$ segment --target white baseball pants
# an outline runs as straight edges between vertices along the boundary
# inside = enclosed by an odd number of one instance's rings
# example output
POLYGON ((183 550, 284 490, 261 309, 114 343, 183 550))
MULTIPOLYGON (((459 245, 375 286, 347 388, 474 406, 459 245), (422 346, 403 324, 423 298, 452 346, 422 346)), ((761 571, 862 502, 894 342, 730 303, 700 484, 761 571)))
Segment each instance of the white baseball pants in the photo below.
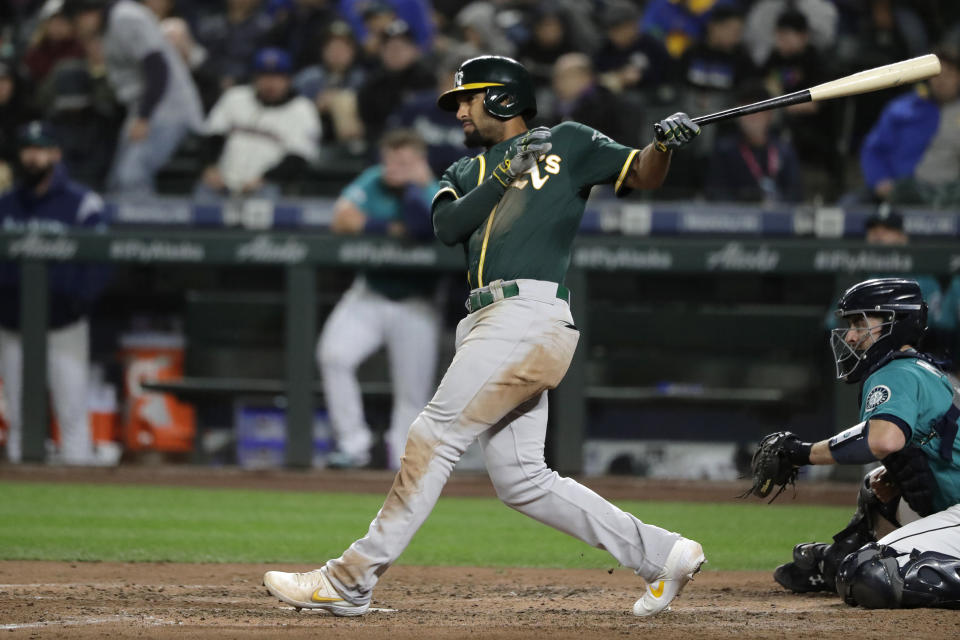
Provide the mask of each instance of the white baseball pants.
MULTIPOLYGON (((921 552, 928 551, 937 551, 960 559, 960 505, 954 505, 942 511, 911 521, 881 538, 877 543, 893 547, 900 553, 909 554, 914 548, 921 552)), ((908 557, 903 557, 905 562, 908 557)))
MULTIPOLYGON (((62 328, 49 331, 47 343, 47 376, 53 407, 60 429, 60 460, 67 464, 87 465, 93 463, 92 436, 89 421, 87 383, 89 364, 89 322, 84 318, 62 328)), ((9 426, 7 456, 11 462, 20 462, 22 458, 22 421, 21 404, 23 353, 20 333, 0 330, 0 375, 3 379, 9 426)))
POLYGON ((390 426, 385 435, 389 467, 398 470, 409 426, 429 399, 435 382, 440 326, 439 312, 430 301, 420 298, 392 300, 369 289, 362 277, 357 279, 334 308, 324 326, 317 347, 317 358, 322 378, 328 412, 339 450, 358 460, 368 460, 373 439, 370 428, 365 419, 362 396, 356 374, 356 368, 382 346, 386 346, 393 389, 393 402, 390 426))
POLYGON ((598 548, 607 549, 619 563, 651 581, 659 573, 679 535, 642 522, 580 484, 549 469, 543 460, 547 420, 547 390, 557 386, 567 371, 579 338, 566 302, 556 298, 557 284, 519 279, 520 295, 498 301, 465 317, 458 325, 455 356, 432 399, 411 425, 402 464, 383 505, 364 537, 351 545, 340 558, 326 562, 327 576, 346 599, 359 605, 370 600, 375 583, 403 551, 434 506, 456 462, 475 438, 479 437, 489 475, 499 497, 512 508, 598 548))

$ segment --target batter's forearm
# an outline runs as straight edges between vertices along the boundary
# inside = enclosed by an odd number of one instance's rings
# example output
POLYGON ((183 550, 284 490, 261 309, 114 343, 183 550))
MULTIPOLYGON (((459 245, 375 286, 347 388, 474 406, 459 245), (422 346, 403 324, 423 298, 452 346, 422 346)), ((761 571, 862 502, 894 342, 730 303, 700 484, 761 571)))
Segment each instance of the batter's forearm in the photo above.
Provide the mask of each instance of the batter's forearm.
POLYGON ((623 184, 631 189, 655 189, 660 187, 664 181, 669 169, 672 152, 668 150, 663 152, 657 150, 652 143, 642 149, 634 158, 633 164, 623 184))
POLYGON ((505 188, 493 178, 489 178, 479 186, 458 199, 443 196, 433 205, 433 228, 438 239, 446 245, 452 246, 465 241, 487 218, 505 192, 505 188))

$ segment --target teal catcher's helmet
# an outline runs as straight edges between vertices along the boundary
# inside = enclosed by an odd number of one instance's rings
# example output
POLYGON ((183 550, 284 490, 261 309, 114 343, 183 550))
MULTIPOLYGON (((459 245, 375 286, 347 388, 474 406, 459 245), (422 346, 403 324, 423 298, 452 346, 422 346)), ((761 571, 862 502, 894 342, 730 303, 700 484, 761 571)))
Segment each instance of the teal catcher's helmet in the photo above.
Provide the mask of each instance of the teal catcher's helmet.
POLYGON ((528 71, 518 62, 508 57, 496 56, 479 56, 466 61, 461 64, 455 76, 455 88, 441 94, 438 99, 438 106, 443 110, 456 112, 458 106, 457 98, 461 93, 485 90, 484 105, 488 113, 503 120, 520 115, 529 120, 536 115, 537 109, 532 80, 528 71))

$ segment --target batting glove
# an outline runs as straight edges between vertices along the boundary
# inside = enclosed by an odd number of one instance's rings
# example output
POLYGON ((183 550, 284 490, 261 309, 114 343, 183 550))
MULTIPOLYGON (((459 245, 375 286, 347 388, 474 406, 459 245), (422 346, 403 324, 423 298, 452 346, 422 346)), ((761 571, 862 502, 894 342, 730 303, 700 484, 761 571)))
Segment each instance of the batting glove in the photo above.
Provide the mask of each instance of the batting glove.
POLYGON ((493 176, 505 187, 536 164, 539 158, 551 150, 552 144, 550 140, 551 132, 547 127, 538 127, 529 131, 512 144, 507 150, 501 163, 494 169, 493 176))
POLYGON ((654 125, 655 134, 654 145, 658 151, 664 152, 668 149, 677 149, 687 145, 700 133, 700 128, 686 113, 677 112, 654 125))

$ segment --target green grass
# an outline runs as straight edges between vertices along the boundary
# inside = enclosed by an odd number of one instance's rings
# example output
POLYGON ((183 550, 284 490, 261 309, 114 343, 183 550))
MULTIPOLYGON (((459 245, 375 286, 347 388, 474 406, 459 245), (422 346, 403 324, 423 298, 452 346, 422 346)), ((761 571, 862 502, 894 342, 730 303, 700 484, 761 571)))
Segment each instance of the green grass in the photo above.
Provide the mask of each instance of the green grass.
MULTIPOLYGON (((15 483, 0 483, 0 559, 83 561, 258 562, 317 564, 338 554, 363 533, 382 502, 382 495, 303 493, 218 489, 15 483)), ((486 498, 443 498, 402 557, 399 563, 418 565, 550 567, 563 568, 609 568, 617 565, 607 553, 592 548, 486 498)), ((770 569, 787 559, 795 542, 827 539, 847 522, 852 508, 778 505, 732 501, 728 504, 621 501, 617 504, 646 522, 682 532, 704 544, 712 570, 770 569)))

